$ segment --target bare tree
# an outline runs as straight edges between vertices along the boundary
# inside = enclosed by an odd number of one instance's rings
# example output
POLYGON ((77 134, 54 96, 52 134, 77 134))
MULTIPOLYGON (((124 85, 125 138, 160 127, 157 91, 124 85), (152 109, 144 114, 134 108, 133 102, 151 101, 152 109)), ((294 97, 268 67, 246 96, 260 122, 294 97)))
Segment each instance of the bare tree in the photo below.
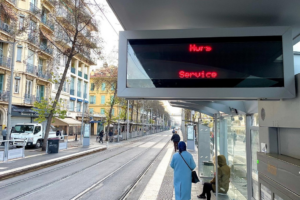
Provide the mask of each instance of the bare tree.
MULTIPOLYGON (((55 57, 63 56, 65 58, 64 68, 60 74, 56 74, 52 71, 52 82, 58 84, 57 92, 55 98, 47 103, 48 102, 43 101, 39 103, 43 104, 49 104, 48 109, 46 113, 39 113, 39 116, 47 114, 47 123, 45 131, 45 136, 44 140, 46 141, 48 137, 51 123, 54 115, 59 108, 58 106, 61 92, 63 88, 69 68, 72 63, 72 61, 75 57, 91 65, 96 65, 96 59, 101 58, 101 49, 102 41, 95 32, 98 32, 96 19, 89 8, 93 6, 88 0, 67 0, 63 2, 59 1, 53 2, 55 8, 53 12, 47 14, 47 21, 46 25, 51 29, 53 27, 55 31, 54 37, 41 29, 38 32, 47 43, 48 44, 44 44, 44 52, 50 49, 54 49, 55 53, 55 57)), ((35 33, 37 29, 33 27, 34 32, 30 33, 33 38, 37 37, 35 33)), ((46 150, 46 143, 44 142, 42 150, 46 150)))

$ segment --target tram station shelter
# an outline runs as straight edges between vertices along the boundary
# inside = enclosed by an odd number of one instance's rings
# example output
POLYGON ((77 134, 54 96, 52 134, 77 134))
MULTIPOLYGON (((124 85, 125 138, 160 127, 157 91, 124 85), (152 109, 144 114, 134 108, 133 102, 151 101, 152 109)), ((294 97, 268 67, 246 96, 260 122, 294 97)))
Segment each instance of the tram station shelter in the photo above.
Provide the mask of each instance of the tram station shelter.
MULTIPOLYGON (((212 117, 214 121, 213 130, 198 122, 198 163, 200 177, 207 178, 211 176, 210 170, 206 170, 210 155, 224 155, 231 169, 230 188, 225 199, 237 199, 257 200, 261 199, 290 200, 300 199, 300 103, 299 92, 300 53, 293 50, 300 40, 300 0, 249 1, 229 0, 162 0, 143 1, 139 0, 107 0, 124 29, 119 35, 119 53, 118 96, 133 99, 146 99, 169 100, 171 105, 200 112, 212 117), (214 141, 209 143, 211 130, 214 135, 214 141)), ((189 146, 189 134, 188 127, 182 126, 182 132, 187 135, 189 146)), ((220 194, 216 191, 216 199, 224 199, 220 194)))

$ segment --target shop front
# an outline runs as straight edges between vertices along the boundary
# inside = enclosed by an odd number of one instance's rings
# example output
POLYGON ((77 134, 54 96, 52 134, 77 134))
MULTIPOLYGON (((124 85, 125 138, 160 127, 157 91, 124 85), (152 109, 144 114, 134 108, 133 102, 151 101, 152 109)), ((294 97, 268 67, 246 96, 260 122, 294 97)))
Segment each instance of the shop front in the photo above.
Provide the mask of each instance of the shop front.
POLYGON ((80 138, 81 130, 81 122, 72 118, 65 118, 63 119, 55 118, 52 124, 55 128, 61 131, 63 131, 64 135, 67 135, 69 141, 71 140, 75 140, 77 136, 78 140, 80 138))
POLYGON ((13 128, 17 123, 38 123, 33 120, 38 117, 38 113, 33 110, 32 111, 32 107, 18 106, 13 105, 12 107, 11 124, 13 128))

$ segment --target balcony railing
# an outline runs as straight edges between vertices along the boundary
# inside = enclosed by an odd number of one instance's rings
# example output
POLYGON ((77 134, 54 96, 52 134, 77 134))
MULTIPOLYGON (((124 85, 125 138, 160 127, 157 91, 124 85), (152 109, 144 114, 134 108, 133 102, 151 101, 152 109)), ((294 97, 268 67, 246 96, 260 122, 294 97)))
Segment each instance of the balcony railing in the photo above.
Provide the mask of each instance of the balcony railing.
POLYGON ((96 59, 91 56, 90 53, 91 52, 82 52, 82 55, 94 63, 96 63, 96 59))
POLYGON ((33 104, 34 102, 35 100, 36 102, 35 96, 30 94, 25 94, 24 97, 24 103, 27 104, 33 104))
POLYGON ((81 91, 77 91, 77 97, 81 97, 81 91))
POLYGON ((76 73, 76 69, 73 67, 71 67, 71 73, 75 74, 76 73))
POLYGON ((6 58, 8 57, 2 56, 0 54, 0 66, 5 67, 10 69, 11 65, 11 58, 6 58))
POLYGON ((56 0, 48 0, 52 5, 56 5, 56 0))
POLYGON ((84 79, 88 80, 88 75, 86 74, 84 74, 84 79))
POLYGON ((11 33, 12 32, 12 28, 11 25, 8 24, 3 22, 3 21, 0 20, 0 29, 5 32, 7 33, 11 33))
POLYGON ((54 24, 48 20, 47 21, 46 17, 42 16, 41 21, 42 23, 48 27, 53 31, 54 31, 54 24))
POLYGON ((33 64, 27 63, 26 66, 26 72, 28 73, 35 74, 36 70, 36 68, 33 64))
POLYGON ((59 8, 57 12, 57 16, 60 17, 62 17, 68 22, 72 25, 76 24, 75 23, 75 19, 73 15, 69 13, 70 12, 65 9, 61 8, 59 8))
POLYGON ((70 89, 70 95, 75 95, 75 90, 74 89, 70 89))
POLYGON ((38 70, 40 71, 37 72, 37 76, 44 79, 48 80, 52 78, 52 77, 51 73, 38 70))
POLYGON ((36 97, 35 99, 36 101, 41 102, 41 100, 48 100, 44 97, 36 97))
POLYGON ((30 12, 31 12, 36 15, 37 14, 41 13, 40 12, 40 9, 35 5, 32 3, 30 3, 30 12))
POLYGON ((36 45, 38 45, 38 39, 36 35, 37 34, 31 33, 29 33, 28 36, 28 41, 36 45))
POLYGON ((78 76, 81 77, 82 77, 82 72, 80 71, 78 71, 78 76))
POLYGON ((40 49, 48 54, 53 55, 53 49, 46 45, 42 44, 40 44, 40 49))
POLYGON ((0 91, 0 101, 8 101, 9 96, 9 92, 7 91, 0 91))

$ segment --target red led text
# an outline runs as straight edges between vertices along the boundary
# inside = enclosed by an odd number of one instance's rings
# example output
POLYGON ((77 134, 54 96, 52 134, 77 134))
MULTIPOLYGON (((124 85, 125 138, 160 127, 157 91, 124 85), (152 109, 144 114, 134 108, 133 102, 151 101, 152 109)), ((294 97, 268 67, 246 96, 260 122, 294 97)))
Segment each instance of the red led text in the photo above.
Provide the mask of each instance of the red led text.
POLYGON ((217 77, 217 73, 215 72, 207 72, 203 71, 199 72, 190 72, 180 71, 179 73, 179 77, 182 78, 209 78, 207 79, 211 78, 215 78, 217 77))
POLYGON ((190 44, 189 47, 189 51, 192 52, 208 52, 212 51, 212 47, 210 46, 198 46, 195 44, 190 44))

